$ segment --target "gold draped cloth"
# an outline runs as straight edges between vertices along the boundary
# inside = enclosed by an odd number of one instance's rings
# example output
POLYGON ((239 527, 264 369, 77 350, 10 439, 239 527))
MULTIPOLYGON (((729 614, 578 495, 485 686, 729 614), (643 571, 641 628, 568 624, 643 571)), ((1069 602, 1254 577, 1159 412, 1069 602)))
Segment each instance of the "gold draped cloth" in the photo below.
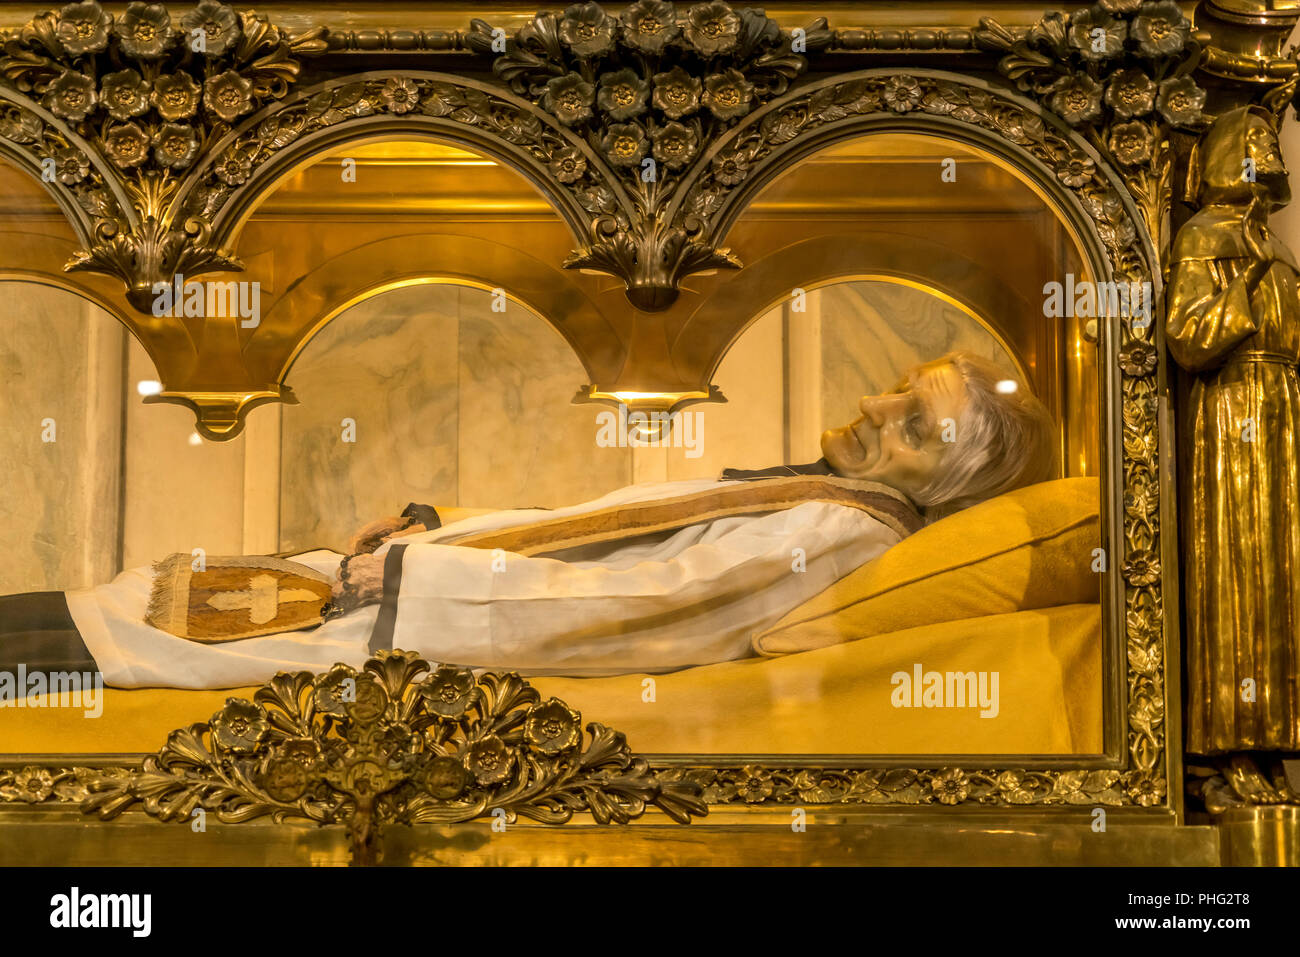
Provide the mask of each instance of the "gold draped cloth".
POLYGON ((828 475, 798 475, 757 479, 661 499, 628 503, 579 514, 443 539, 439 543, 487 549, 499 549, 526 556, 622 540, 630 537, 678 529, 696 523, 734 516, 782 510, 810 501, 843 505, 869 513, 903 538, 918 530, 925 523, 913 504, 899 491, 873 482, 828 475))
MULTIPOLYGON (((1300 356, 1300 307, 1295 260, 1288 249, 1264 232, 1262 247, 1271 264, 1253 289, 1245 276, 1255 258, 1242 237, 1245 203, 1229 201, 1206 206, 1178 232, 1171 263, 1167 333, 1168 348, 1181 366, 1197 374, 1191 389, 1187 425, 1191 449, 1183 465, 1188 678, 1187 747, 1193 753, 1300 749, 1300 493, 1297 449, 1300 444, 1300 389, 1296 372, 1300 356)), ((1240 180, 1242 150, 1226 151, 1225 181, 1240 180)), ((1219 199, 1238 200, 1219 191, 1219 199)))

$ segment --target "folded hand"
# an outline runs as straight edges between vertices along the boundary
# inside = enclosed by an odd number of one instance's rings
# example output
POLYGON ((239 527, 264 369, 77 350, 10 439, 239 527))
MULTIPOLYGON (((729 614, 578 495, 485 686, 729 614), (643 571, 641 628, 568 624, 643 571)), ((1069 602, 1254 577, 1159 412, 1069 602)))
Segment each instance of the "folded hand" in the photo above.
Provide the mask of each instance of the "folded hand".
POLYGON ((371 554, 358 554, 348 559, 332 589, 334 603, 347 610, 380 601, 383 595, 383 587, 385 556, 378 556, 371 554))

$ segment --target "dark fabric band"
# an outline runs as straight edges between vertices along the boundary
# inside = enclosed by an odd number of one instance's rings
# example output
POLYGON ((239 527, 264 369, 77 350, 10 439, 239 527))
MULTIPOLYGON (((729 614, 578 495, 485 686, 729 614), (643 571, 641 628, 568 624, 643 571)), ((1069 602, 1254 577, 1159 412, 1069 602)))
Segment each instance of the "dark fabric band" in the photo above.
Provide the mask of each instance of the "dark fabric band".
POLYGON ((63 592, 49 591, 0 596, 0 670, 11 671, 24 664, 28 672, 79 671, 96 670, 96 665, 70 614, 63 592))
POLYGON ((745 481, 793 475, 830 475, 834 474, 827 460, 823 458, 815 462, 801 465, 782 465, 762 469, 748 470, 729 468, 723 470, 720 476, 720 480, 727 481, 745 481))
POLYGON ((426 530, 433 530, 441 527, 441 520, 434 507, 415 503, 411 503, 401 512, 401 517, 413 519, 413 524, 423 524, 426 530))
POLYGON ((393 545, 385 556, 383 588, 383 596, 378 614, 369 642, 369 652, 372 656, 380 650, 392 651, 403 562, 406 545, 393 545))

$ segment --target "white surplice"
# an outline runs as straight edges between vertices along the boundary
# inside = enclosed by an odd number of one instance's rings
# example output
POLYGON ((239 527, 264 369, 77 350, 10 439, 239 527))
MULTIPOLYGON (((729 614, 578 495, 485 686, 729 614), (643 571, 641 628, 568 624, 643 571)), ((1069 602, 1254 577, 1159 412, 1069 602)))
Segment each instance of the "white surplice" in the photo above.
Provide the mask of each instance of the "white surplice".
MULTIPOLYGON (((687 494, 728 483, 694 480, 630 486, 581 505, 551 510, 503 510, 395 540, 405 546, 393 646, 417 652, 430 660, 530 674, 594 675, 657 672, 747 657, 753 635, 899 540, 897 533, 859 509, 816 501, 761 515, 720 518, 666 533, 534 557, 442 544, 446 539, 630 503, 687 494)), ((70 612, 107 685, 118 687, 229 688, 261 683, 281 670, 325 670, 338 661, 358 667, 365 660, 379 606, 367 606, 315 628, 208 645, 173 636, 143 622, 153 579, 149 568, 125 570, 109 585, 66 593, 70 612)), ((333 576, 342 556, 324 549, 291 559, 333 576)))

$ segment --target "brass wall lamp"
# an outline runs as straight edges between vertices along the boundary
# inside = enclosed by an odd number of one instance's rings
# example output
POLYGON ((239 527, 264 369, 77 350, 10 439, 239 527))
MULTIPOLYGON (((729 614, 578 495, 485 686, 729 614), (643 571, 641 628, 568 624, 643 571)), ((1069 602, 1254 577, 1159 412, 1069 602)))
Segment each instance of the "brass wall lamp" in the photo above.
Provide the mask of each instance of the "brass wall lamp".
POLYGON ((670 437, 678 414, 689 406, 706 402, 719 403, 728 401, 719 388, 711 384, 709 391, 669 392, 622 390, 607 392, 592 384, 581 388, 573 399, 573 404, 594 403, 610 406, 619 412, 620 429, 631 444, 661 444, 670 437))

